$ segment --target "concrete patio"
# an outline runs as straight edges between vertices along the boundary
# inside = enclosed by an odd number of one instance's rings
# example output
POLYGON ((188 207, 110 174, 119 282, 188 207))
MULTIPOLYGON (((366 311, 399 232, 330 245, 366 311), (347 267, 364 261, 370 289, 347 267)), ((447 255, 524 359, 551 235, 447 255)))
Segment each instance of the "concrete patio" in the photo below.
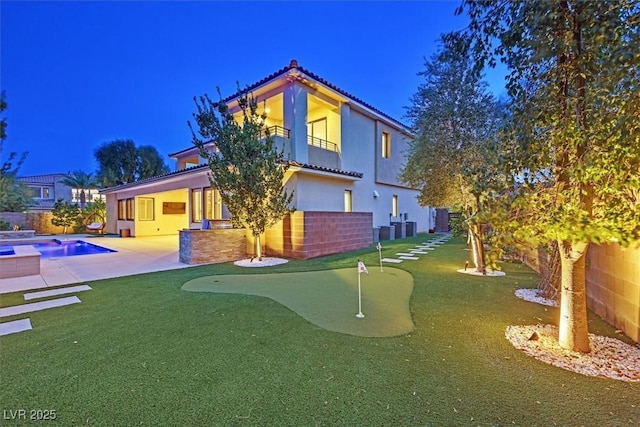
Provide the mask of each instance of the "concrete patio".
POLYGON ((51 287, 94 280, 189 267, 189 265, 178 262, 179 239, 178 235, 149 237, 125 238, 106 236, 97 237, 84 234, 76 235, 38 236, 37 240, 56 238, 62 240, 77 239, 118 251, 110 253, 74 256, 46 259, 41 259, 41 274, 0 280, 0 294, 12 292, 51 287))

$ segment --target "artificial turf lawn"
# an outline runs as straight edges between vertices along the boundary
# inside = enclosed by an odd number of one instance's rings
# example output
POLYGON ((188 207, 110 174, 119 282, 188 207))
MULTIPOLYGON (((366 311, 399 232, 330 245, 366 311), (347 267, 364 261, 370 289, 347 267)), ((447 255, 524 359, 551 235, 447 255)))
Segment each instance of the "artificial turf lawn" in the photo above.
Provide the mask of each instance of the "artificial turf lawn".
POLYGON ((400 269, 387 267, 382 273, 376 266, 369 268, 369 274, 361 274, 362 307, 365 318, 360 319, 354 316, 358 311, 358 280, 357 267, 348 269, 326 270, 310 272, 278 273, 272 274, 209 276, 190 280, 182 286, 183 290, 195 292, 234 293, 254 295, 270 298, 294 311, 310 322, 326 330, 364 337, 390 337, 409 333, 414 328, 409 309, 409 301, 413 288, 413 277, 407 272, 400 269))
MULTIPOLYGON (((94 290, 81 294, 82 304, 30 314, 35 330, 0 338, 0 412, 21 409, 55 409, 59 425, 262 425, 368 425, 437 425, 616 426, 640 424, 640 384, 583 376, 539 362, 514 349, 503 335, 508 324, 556 323, 559 310, 516 299, 514 289, 535 287, 539 277, 521 264, 503 264, 506 277, 486 278, 457 274, 468 255, 461 240, 455 239, 415 261, 406 261, 398 266, 414 275, 414 286, 410 307, 415 328, 410 334, 389 338, 365 338, 327 331, 314 325, 279 303, 257 296, 184 292, 179 288, 193 278, 221 274, 260 274, 254 269, 245 269, 229 264, 199 267, 92 282, 94 290)), ((373 249, 286 264, 268 269, 272 272, 308 271, 352 267, 359 257, 372 269, 379 257, 373 249)), ((391 256, 427 239, 420 237, 383 243, 383 256, 391 256)), ((614 329, 590 313, 590 332, 621 338, 614 329)), ((19 422, 0 420, 10 425, 27 425, 19 422)))

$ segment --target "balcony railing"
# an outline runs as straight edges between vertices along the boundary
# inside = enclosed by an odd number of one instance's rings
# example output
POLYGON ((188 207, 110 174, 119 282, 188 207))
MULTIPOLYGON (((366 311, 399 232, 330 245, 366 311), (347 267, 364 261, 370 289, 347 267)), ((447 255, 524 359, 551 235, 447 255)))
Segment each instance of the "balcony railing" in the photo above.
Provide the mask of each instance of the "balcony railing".
POLYGON ((326 150, 338 152, 338 145, 332 142, 308 135, 308 145, 309 145, 321 148, 326 150))
MULTIPOLYGON (((275 137, 282 137, 288 139, 290 138, 290 130, 286 128, 276 125, 274 126, 268 127, 269 132, 270 136, 275 137)), ((265 138, 266 136, 264 130, 261 134, 261 138, 265 138)))

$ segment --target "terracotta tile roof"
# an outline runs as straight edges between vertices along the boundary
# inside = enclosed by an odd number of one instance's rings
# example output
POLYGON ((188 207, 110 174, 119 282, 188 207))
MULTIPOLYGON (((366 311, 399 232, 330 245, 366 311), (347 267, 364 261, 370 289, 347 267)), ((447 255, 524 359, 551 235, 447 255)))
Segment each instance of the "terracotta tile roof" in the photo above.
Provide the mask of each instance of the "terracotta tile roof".
POLYGON ((363 173, 352 171, 346 171, 339 169, 309 164, 303 164, 295 162, 291 162, 291 164, 305 169, 315 170, 337 174, 347 176, 358 178, 363 178, 363 173))
MULTIPOLYGON (((134 187, 140 185, 162 180, 170 177, 184 175, 201 171, 209 168, 207 164, 202 164, 200 165, 194 166, 165 174, 147 178, 137 181, 99 190, 100 194, 112 193, 117 191, 134 187)), ((362 178, 363 174, 358 172, 348 171, 303 163, 289 162, 293 165, 306 169, 321 171, 357 178, 362 178)))
POLYGON ((125 189, 152 182, 156 181, 160 181, 166 178, 176 176, 189 174, 208 167, 205 163, 200 165, 194 166, 167 173, 164 174, 146 178, 136 181, 102 189, 98 192, 101 194, 116 192, 119 190, 125 189))
POLYGON ((54 173, 52 174, 45 174, 39 175, 23 176, 17 177, 17 180, 27 183, 36 183, 49 184, 53 184, 65 178, 68 175, 64 173, 54 173))
MULTIPOLYGON (((370 110, 376 113, 397 125, 406 129, 406 131, 411 132, 411 128, 407 125, 376 108, 370 104, 340 88, 312 72, 301 66, 299 66, 297 60, 293 59, 289 65, 271 74, 257 82, 249 86, 242 91, 251 91, 280 76, 294 69, 305 74, 318 82, 319 82, 346 97, 360 104, 370 110)), ((222 102, 229 103, 239 96, 240 96, 241 92, 237 92, 223 99, 222 102)))

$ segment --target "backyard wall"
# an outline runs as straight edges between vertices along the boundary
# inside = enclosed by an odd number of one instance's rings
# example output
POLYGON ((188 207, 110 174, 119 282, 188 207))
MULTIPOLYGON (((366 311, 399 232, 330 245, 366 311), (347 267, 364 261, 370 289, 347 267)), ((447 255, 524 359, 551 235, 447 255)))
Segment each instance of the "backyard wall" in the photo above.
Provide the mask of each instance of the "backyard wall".
MULTIPOLYGON (((587 255, 586 266, 587 307, 609 323, 622 331, 635 341, 640 342, 640 248, 623 248, 617 244, 612 243, 603 245, 590 245, 587 255)), ((524 262, 539 273, 547 270, 546 251, 532 247, 521 253, 524 262)))
MULTIPOLYGON (((35 230, 36 234, 62 234, 64 229, 62 226, 55 226, 50 222, 53 217, 52 212, 2 212, 0 215, 1 218, 7 221, 12 225, 20 225, 27 229, 35 230)), ((73 227, 69 227, 69 233, 73 227)))
POLYGON ((603 318, 609 323, 621 330, 635 341, 640 342, 640 248, 629 248, 623 249, 619 244, 591 245, 588 252, 586 278, 588 307, 603 318))
POLYGON ((272 256, 281 256, 289 258, 305 259, 370 247, 373 243, 373 232, 372 213, 366 212, 335 212, 297 211, 290 214, 282 221, 275 226, 266 231, 264 240, 266 254, 272 256))

